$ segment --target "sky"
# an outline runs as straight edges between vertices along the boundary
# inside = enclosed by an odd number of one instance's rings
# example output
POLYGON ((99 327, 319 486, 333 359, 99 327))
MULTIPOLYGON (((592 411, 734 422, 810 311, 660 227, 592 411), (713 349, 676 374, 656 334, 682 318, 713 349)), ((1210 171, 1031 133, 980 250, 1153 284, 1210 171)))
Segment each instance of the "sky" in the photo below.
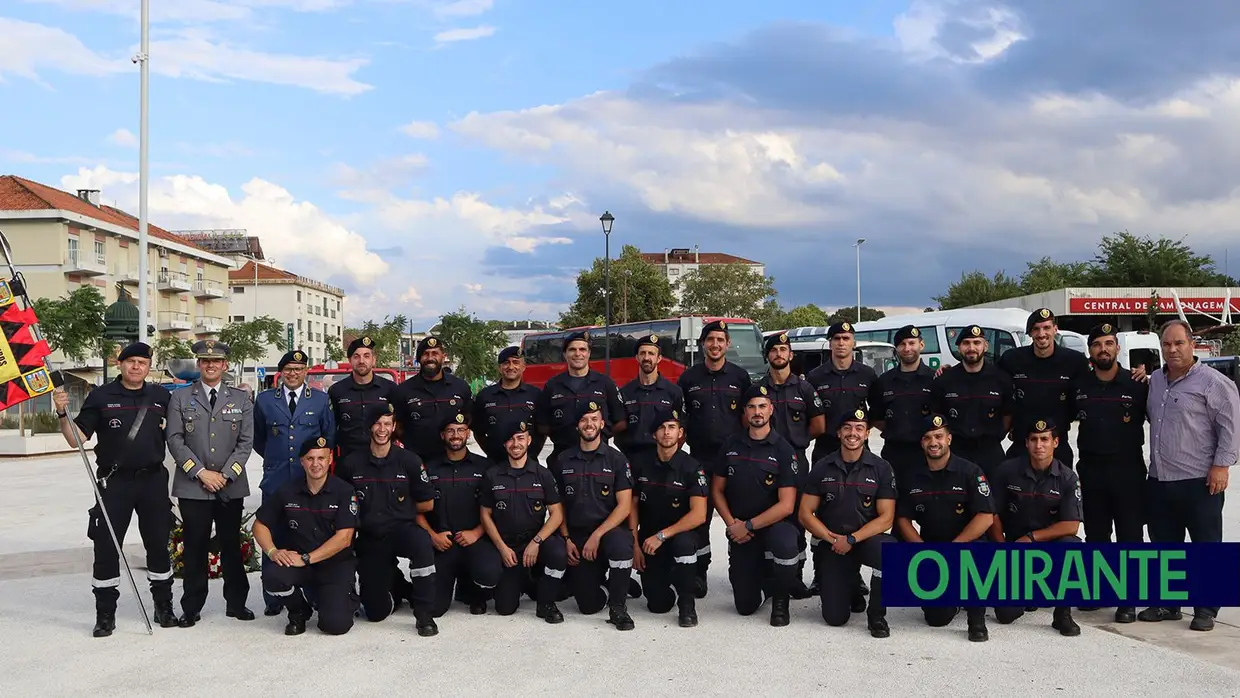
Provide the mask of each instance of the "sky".
MULTIPOLYGON (((605 250, 599 215, 613 213, 612 254, 628 243, 652 252, 695 246, 764 262, 785 307, 813 302, 831 309, 856 302, 856 238, 867 239, 861 250, 862 303, 878 307, 925 307, 965 270, 1021 272, 1029 259, 1090 259, 1101 236, 1120 230, 1183 239, 1197 251, 1240 261, 1240 32, 1240 3, 1113 0, 866 0, 582 3, 563 0, 151 0, 150 221, 168 229, 246 228, 278 266, 345 288, 349 322, 404 313, 423 326, 461 306, 487 319, 554 319, 575 297, 574 275, 605 250)), ((101 188, 104 201, 137 213, 140 0, 5 0, 0 6, 0 169, 65 189, 101 188)))

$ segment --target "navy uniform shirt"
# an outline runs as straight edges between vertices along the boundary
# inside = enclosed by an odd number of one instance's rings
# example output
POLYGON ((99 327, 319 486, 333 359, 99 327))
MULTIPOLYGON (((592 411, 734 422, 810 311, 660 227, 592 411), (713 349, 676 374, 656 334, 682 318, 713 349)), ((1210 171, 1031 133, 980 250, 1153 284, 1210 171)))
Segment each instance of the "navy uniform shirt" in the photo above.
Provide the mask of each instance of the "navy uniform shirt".
POLYGON ((640 529, 650 535, 674 525, 689 511, 691 497, 709 497, 709 488, 706 473, 695 459, 682 450, 676 451, 671 460, 666 462, 659 460, 658 451, 641 452, 632 460, 631 465, 640 529))
POLYGON ((602 408, 604 438, 610 437, 612 425, 623 421, 625 413, 619 390, 610 378, 599 372, 591 370, 581 378, 571 377, 566 371, 556 375, 547 381, 536 405, 535 422, 539 427, 547 427, 550 431, 550 437, 557 451, 562 451, 577 443, 579 438, 576 430, 578 410, 585 404, 594 401, 602 408))
POLYGON ((436 531, 453 533, 474 529, 480 525, 480 502, 483 478, 491 465, 484 457, 467 450, 464 458, 458 461, 452 461, 445 456, 431 461, 426 466, 434 493, 435 504, 433 510, 427 514, 428 521, 436 531))
POLYGON ((396 386, 394 382, 372 372, 372 380, 364 385, 356 383, 352 374, 346 376, 329 387, 327 391, 334 416, 336 429, 335 442, 342 458, 355 450, 369 450, 371 435, 363 420, 363 414, 367 405, 387 403, 396 386))
MULTIPOLYGON (((310 553, 322 546, 340 530, 358 528, 358 506, 353 487, 341 479, 329 475, 319 493, 311 493, 305 478, 293 479, 280 486, 271 497, 265 498, 255 517, 271 530, 275 538, 287 544, 287 548, 299 553, 310 553)), ((328 562, 352 560, 353 554, 351 547, 335 554, 328 562)))
POLYGON ((826 453, 826 449, 838 442, 838 431, 845 417, 865 408, 871 386, 877 377, 872 367, 854 360, 846 371, 839 370, 828 360, 808 373, 806 379, 814 389, 820 399, 826 419, 826 432, 816 440, 815 453, 826 453))
POLYGON ((595 451, 582 451, 579 444, 565 450, 556 461, 551 469, 564 502, 566 524, 571 532, 593 532, 617 507, 616 492, 633 489, 629 465, 626 457, 616 449, 605 444, 601 444, 595 451))
POLYGON ((803 451, 810 446, 809 423, 813 418, 824 414, 821 401, 809 382, 792 373, 783 384, 774 383, 769 373, 757 382, 767 387, 773 407, 773 428, 797 450, 803 451))
POLYGON ((503 540, 511 544, 524 543, 530 541, 546 523, 547 507, 561 502, 554 477, 547 468, 532 459, 527 459, 525 467, 515 468, 505 462, 494 466, 484 475, 480 505, 492 510, 492 519, 503 540))
POLYGON ((660 375, 653 384, 643 385, 639 377, 625 385, 621 393, 628 425, 626 431, 616 437, 617 446, 625 450, 641 448, 656 448, 653 436, 650 432, 651 423, 655 417, 656 412, 665 409, 684 413, 684 402, 683 393, 679 386, 660 375))
POLYGON ((393 404, 397 423, 401 425, 401 440, 405 447, 419 455, 423 459, 432 458, 442 451, 441 426, 445 417, 456 412, 470 414, 472 410, 472 392, 468 384, 460 378, 445 371, 441 380, 428 381, 420 373, 397 386, 389 398, 393 404))
POLYGON ((392 444, 387 457, 379 458, 371 454, 369 450, 352 452, 338 467, 337 476, 351 483, 356 491, 360 508, 358 529, 367 534, 381 535, 399 524, 416 522, 416 503, 434 500, 435 493, 429 482, 429 477, 423 462, 417 455, 392 444))
POLYGON ((747 520, 759 515, 778 503, 780 488, 796 486, 799 465, 792 445, 772 429, 764 439, 755 440, 750 438, 747 431, 733 436, 722 447, 715 475, 726 478, 724 497, 733 516, 741 520, 747 520))
POLYGON ((1038 359, 1031 344, 1008 350, 999 357, 998 367, 1012 377, 1013 386, 1012 419, 1012 437, 1015 443, 1023 443, 1034 422, 1040 419, 1051 419, 1057 424, 1066 426, 1070 424, 1075 411, 1073 406, 1074 388, 1090 370, 1089 360, 1083 353, 1067 347, 1056 346, 1049 357, 1038 359))
POLYGON ((884 442, 896 442, 906 444, 919 444, 923 433, 923 419, 931 413, 934 371, 923 363, 919 363, 916 371, 902 371, 898 366, 883 373, 872 384, 869 398, 870 420, 883 422, 882 435, 884 442))
POLYGON ((86 438, 97 435, 94 451, 98 468, 104 476, 115 466, 118 471, 136 471, 163 467, 166 444, 165 438, 166 412, 171 396, 168 390, 160 385, 145 383, 137 390, 128 389, 118 380, 107 383, 89 392, 80 411, 73 421, 86 438), (132 443, 127 443, 128 435, 140 410, 145 404, 148 408, 142 424, 132 443))
POLYGON ((946 416, 953 436, 970 440, 987 439, 1002 440, 1006 435, 1003 422, 1005 415, 1010 414, 1013 389, 1010 376, 995 366, 988 360, 984 360, 983 369, 976 373, 966 372, 963 363, 957 364, 944 371, 932 384, 932 407, 934 411, 946 416))
POLYGON ((1003 461, 991 481, 992 497, 1006 537, 1010 541, 1062 521, 1081 521, 1081 496, 1077 474, 1055 459, 1045 472, 1039 473, 1034 470, 1027 455, 1003 461))
MULTIPOLYGON (((522 422, 532 424, 535 409, 540 393, 538 388, 523 382, 516 389, 506 389, 499 383, 484 387, 473 400, 473 412, 470 426, 477 442, 491 460, 502 460, 507 458, 503 442, 495 435, 502 432, 505 425, 522 422)), ((538 433, 531 433, 532 443, 529 448, 529 453, 535 455, 540 454, 546 439, 538 433)))
POLYGON ((751 379, 747 371, 736 364, 726 361, 719 371, 712 371, 703 363, 695 364, 684 371, 678 382, 684 396, 686 440, 691 450, 700 453, 715 453, 730 437, 743 431, 741 398, 751 385, 751 379))
POLYGON ((815 516, 832 532, 843 535, 852 534, 878 517, 877 501, 883 499, 895 500, 897 495, 894 473, 890 463, 864 449, 860 459, 852 463, 843 462, 840 450, 816 461, 807 478, 804 493, 821 497, 815 516))
POLYGON ((1082 455, 1102 456, 1127 455, 1144 460, 1143 447, 1145 439, 1144 425, 1147 416, 1148 384, 1134 380, 1129 370, 1120 366, 1115 379, 1111 381, 1102 381, 1091 371, 1081 377, 1074 390, 1075 417, 1079 422, 1077 440, 1077 446, 1082 455))
POLYGON ((979 465, 950 453, 946 466, 935 472, 926 467, 913 469, 899 485, 900 493, 897 504, 897 516, 909 519, 918 524, 921 538, 927 542, 952 542, 979 513, 995 513, 990 487, 979 465))

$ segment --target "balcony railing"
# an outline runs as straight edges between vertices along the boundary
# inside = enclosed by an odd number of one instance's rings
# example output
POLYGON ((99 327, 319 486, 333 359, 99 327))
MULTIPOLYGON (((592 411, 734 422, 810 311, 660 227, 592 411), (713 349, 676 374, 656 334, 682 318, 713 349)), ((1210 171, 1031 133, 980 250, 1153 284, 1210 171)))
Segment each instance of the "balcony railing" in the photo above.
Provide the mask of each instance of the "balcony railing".
POLYGON ((192 284, 187 273, 175 271, 159 271, 157 279, 157 287, 159 291, 170 292, 189 292, 192 288, 192 284))
POLYGON ((105 275, 108 271, 105 258, 97 254, 88 253, 81 250, 70 250, 67 254, 65 264, 65 273, 93 276, 105 275))
POLYGON ((194 332, 197 334, 218 334, 222 329, 224 324, 222 319, 218 317, 204 316, 196 316, 194 324, 194 332))
POLYGON ((161 331, 186 331, 191 329, 193 325, 189 314, 172 311, 163 311, 158 313, 158 329, 161 331))
POLYGON ((194 281, 194 296, 200 298, 221 298, 225 297, 225 291, 223 285, 216 281, 201 279, 194 281))

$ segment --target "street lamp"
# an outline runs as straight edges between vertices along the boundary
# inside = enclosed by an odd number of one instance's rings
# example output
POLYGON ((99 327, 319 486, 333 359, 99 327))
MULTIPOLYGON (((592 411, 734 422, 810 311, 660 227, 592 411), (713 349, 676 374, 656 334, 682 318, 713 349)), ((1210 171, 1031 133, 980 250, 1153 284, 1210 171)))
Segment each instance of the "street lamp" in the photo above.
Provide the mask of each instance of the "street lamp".
POLYGON ((605 344, 605 372, 610 378, 610 334, 611 312, 609 265, 610 261, 609 238, 614 220, 614 216, 609 211, 605 211, 600 220, 605 237, 605 321, 606 325, 605 344))
POLYGON ((862 244, 866 242, 865 238, 858 238, 854 246, 856 248, 857 300, 857 323, 861 323, 861 278, 860 255, 860 248, 862 244))

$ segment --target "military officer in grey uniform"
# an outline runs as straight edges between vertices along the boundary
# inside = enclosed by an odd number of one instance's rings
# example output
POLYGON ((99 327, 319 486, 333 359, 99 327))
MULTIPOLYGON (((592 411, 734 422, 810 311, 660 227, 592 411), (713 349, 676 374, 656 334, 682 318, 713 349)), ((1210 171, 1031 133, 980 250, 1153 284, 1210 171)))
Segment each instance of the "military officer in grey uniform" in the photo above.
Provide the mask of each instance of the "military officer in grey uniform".
POLYGON ((197 342, 192 347, 201 376, 192 386, 173 391, 169 404, 166 431, 170 452, 176 463, 171 494, 178 499, 183 527, 183 586, 181 627, 195 626, 208 594, 208 553, 213 523, 217 535, 227 616, 246 621, 255 619, 255 614, 246 607, 249 585, 241 552, 240 531, 244 499, 250 492, 245 466, 251 454, 254 438, 253 405, 244 390, 223 385, 222 378, 228 364, 229 346, 211 339, 197 342))

